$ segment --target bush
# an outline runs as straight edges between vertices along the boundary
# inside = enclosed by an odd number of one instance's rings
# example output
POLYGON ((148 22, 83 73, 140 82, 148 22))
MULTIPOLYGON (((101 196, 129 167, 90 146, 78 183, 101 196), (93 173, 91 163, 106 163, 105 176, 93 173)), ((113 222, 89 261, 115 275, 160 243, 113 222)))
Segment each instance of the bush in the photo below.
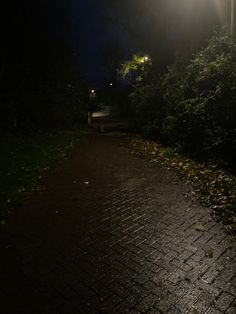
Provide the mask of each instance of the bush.
POLYGON ((163 101, 161 88, 161 84, 160 80, 155 79, 153 82, 143 86, 138 86, 130 95, 131 104, 137 125, 142 128, 147 125, 154 124, 160 126, 163 120, 164 116, 164 105, 163 101))
POLYGON ((173 140, 179 142, 184 149, 197 155, 202 155, 206 154, 210 156, 216 155, 228 162, 233 160, 233 153, 232 149, 235 145, 236 132, 236 45, 229 34, 225 33, 217 33, 209 41, 206 47, 197 53, 189 63, 181 68, 180 67, 172 66, 162 80, 164 92, 164 98, 167 104, 168 112, 163 125, 163 135, 167 138, 173 135, 173 140), (170 124, 169 120, 169 116, 175 116, 175 123, 170 124))
POLYGON ((174 146, 181 147, 183 151, 190 153, 196 157, 213 158, 228 166, 235 169, 234 162, 236 158, 236 44, 230 35, 226 31, 221 31, 214 34, 204 48, 192 56, 191 60, 177 60, 174 65, 168 68, 167 72, 159 79, 154 76, 147 80, 136 85, 130 97, 137 125, 143 130, 146 137, 158 138, 170 145, 174 146))

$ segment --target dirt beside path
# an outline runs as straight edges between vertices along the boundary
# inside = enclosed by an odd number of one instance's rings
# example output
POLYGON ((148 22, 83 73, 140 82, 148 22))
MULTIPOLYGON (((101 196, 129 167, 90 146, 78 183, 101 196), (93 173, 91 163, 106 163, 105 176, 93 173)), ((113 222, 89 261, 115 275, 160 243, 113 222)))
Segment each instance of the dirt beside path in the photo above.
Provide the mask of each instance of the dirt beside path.
POLYGON ((176 173, 162 169, 149 167, 144 161, 135 158, 124 144, 125 135, 108 133, 91 137, 88 143, 82 144, 66 162, 58 166, 54 174, 48 177, 46 190, 34 196, 30 202, 11 216, 0 235, 0 313, 44 314, 49 313, 220 313, 236 313, 236 278, 235 273, 236 251, 235 238, 226 235, 222 227, 211 218, 209 209, 200 207, 184 197, 193 187, 183 183, 174 183, 176 173))

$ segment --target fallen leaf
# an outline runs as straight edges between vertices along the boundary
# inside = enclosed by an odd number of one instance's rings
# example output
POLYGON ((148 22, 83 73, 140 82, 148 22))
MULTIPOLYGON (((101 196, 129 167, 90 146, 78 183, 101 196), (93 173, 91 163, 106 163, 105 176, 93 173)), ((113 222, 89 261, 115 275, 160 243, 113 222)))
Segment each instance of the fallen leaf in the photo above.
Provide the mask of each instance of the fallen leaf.
POLYGON ((209 258, 213 258, 213 251, 205 251, 205 257, 209 258))
POLYGON ((197 224, 195 228, 196 230, 201 232, 205 231, 205 227, 200 223, 198 224, 197 224))
POLYGON ((232 229, 236 229, 236 223, 232 223, 234 224, 230 224, 230 226, 232 229))

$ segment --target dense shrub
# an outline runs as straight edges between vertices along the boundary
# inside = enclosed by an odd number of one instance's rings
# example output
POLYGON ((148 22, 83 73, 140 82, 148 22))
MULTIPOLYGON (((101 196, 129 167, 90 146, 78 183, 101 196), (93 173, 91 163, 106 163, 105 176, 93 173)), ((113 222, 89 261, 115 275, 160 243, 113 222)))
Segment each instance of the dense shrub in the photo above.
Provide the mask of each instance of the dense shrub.
POLYGON ((161 125, 164 117, 164 106, 161 95, 162 95, 161 86, 161 81, 156 80, 149 84, 142 86, 137 87, 130 95, 131 105, 134 113, 135 119, 136 124, 142 128, 147 126, 147 124, 150 128, 153 123, 156 127, 161 125))
POLYGON ((216 154, 227 161, 233 161, 233 148, 235 147, 236 133, 236 45, 229 34, 222 33, 214 35, 209 41, 207 46, 196 54, 187 66, 177 69, 174 67, 170 68, 168 72, 163 78, 164 96, 168 109, 168 116, 171 115, 175 117, 175 121, 172 126, 168 123, 169 117, 167 117, 163 125, 163 133, 168 138, 172 136, 172 140, 176 141, 186 150, 199 155, 206 153, 210 155, 216 154))
POLYGON ((146 137, 150 132, 150 136, 162 139, 167 144, 179 147, 186 152, 190 153, 198 157, 210 157, 222 162, 235 168, 233 164, 236 158, 236 44, 232 38, 228 33, 222 31, 214 34, 205 47, 198 52, 189 60, 178 60, 175 64, 168 68, 168 71, 159 79, 153 79, 147 83, 143 82, 137 84, 130 96, 134 111, 135 117, 137 122, 145 131, 146 137))

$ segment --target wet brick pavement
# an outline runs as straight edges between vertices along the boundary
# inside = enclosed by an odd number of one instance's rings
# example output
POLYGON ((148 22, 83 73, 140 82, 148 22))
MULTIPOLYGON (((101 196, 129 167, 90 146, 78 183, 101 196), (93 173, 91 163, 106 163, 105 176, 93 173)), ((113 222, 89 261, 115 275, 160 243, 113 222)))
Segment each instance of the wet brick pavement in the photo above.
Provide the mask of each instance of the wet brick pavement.
POLYGON ((95 136, 82 146, 64 163, 58 166, 57 171, 48 178, 46 190, 34 196, 24 208, 19 209, 11 216, 0 237, 0 313, 24 314, 33 313, 168 313, 206 313, 210 314, 227 313, 236 313, 235 238, 226 235, 222 227, 211 218, 209 209, 200 207, 183 195, 191 194, 192 186, 182 183, 175 184, 175 174, 169 171, 148 166, 144 161, 135 158, 123 144, 125 137, 105 134, 95 136), (203 223, 205 231, 196 231, 197 223, 203 223), (213 252, 213 258, 206 257, 206 252, 213 252))

